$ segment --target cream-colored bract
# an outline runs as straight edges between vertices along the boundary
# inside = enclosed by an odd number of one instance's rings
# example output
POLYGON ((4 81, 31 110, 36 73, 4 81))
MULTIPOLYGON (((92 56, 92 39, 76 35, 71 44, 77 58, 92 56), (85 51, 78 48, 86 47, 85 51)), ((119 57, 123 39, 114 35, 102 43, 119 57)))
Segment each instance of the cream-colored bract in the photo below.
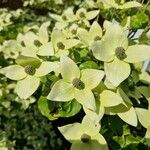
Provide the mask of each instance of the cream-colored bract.
POLYGON ((42 64, 37 68, 35 73, 34 75, 30 75, 25 72, 25 68, 23 66, 17 65, 13 65, 0 69, 0 73, 5 75, 8 78, 12 80, 17 80, 16 91, 20 98, 25 99, 29 98, 32 94, 36 91, 40 84, 40 77, 44 76, 53 71, 58 71, 59 67, 59 62, 51 62, 45 61, 40 63, 42 64))
POLYGON ((90 47, 94 41, 99 40, 101 39, 102 35, 102 30, 100 26, 97 21, 94 21, 91 26, 88 32, 86 29, 78 28, 77 34, 79 38, 83 43, 84 44, 86 45, 84 46, 88 46, 90 47))
POLYGON ((107 144, 103 136, 99 133, 100 129, 100 125, 93 122, 92 121, 88 116, 85 116, 82 121, 82 123, 75 123, 64 126, 58 128, 65 138, 72 143, 71 150, 108 150, 107 144), (88 143, 82 141, 82 139, 84 135, 86 135, 90 138, 88 143))
POLYGON ((135 45, 129 46, 128 44, 128 40, 121 26, 117 24, 109 23, 106 28, 106 32, 104 36, 101 41, 96 41, 92 46, 92 51, 95 58, 101 61, 104 61, 104 66, 107 79, 116 87, 127 78, 130 74, 130 63, 135 63, 143 61, 150 59, 150 46, 146 45, 135 45), (124 49, 125 54, 125 58, 123 59, 118 59, 116 55, 116 49, 120 47, 124 49))
POLYGON ((92 69, 85 69, 80 71, 80 70, 76 64, 75 62, 68 57, 66 56, 62 56, 60 59, 60 70, 62 77, 62 79, 58 80, 54 85, 52 88, 52 89, 47 97, 49 100, 56 101, 69 101, 73 99, 74 98, 80 103, 84 106, 90 109, 94 110, 96 109, 95 102, 94 94, 92 93, 92 89, 94 89, 100 82, 104 76, 104 72, 100 70, 92 69), (74 79, 78 79, 82 81, 83 82, 85 87, 83 89, 79 89, 75 87, 74 87, 73 83, 74 79))
POLYGON ((121 4, 116 3, 116 1, 114 0, 98 0, 97 4, 98 3, 101 2, 103 5, 105 10, 106 9, 112 8, 119 9, 127 9, 137 7, 141 7, 143 6, 139 3, 135 1, 133 1, 125 2, 125 0, 121 0, 121 4))

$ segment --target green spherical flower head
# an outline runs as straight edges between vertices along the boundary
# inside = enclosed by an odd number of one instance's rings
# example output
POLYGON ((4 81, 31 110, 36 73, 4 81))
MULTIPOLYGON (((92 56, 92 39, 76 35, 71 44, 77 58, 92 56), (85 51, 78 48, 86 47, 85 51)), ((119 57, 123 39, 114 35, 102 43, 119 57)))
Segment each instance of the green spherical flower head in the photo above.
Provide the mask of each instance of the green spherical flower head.
POLYGON ((36 70, 35 69, 32 65, 29 65, 25 66, 25 72, 30 75, 34 75, 36 70))
POLYGON ((77 35, 77 30, 73 29, 72 28, 71 33, 75 35, 76 33, 77 35))
POLYGON ((68 18, 64 15, 62 15, 62 18, 65 22, 67 19, 68 18))
POLYGON ((61 42, 58 42, 57 45, 58 48, 62 50, 65 49, 65 45, 61 42))
POLYGON ((102 39, 98 36, 97 35, 94 39, 94 41, 97 41, 102 39))
POLYGON ((21 46, 25 47, 25 45, 24 41, 21 41, 21 46))
POLYGON ((122 60, 126 58, 127 56, 125 53, 125 51, 123 47, 117 47, 115 51, 115 54, 118 59, 122 60))
POLYGON ((35 46, 40 47, 42 45, 40 41, 39 40, 35 40, 34 43, 35 46))
POLYGON ((83 134, 81 137, 81 141, 84 143, 89 143, 91 139, 91 136, 87 135, 88 134, 83 134))
POLYGON ((84 12, 80 12, 79 15, 81 18, 85 18, 85 13, 84 12))
POLYGON ((85 88, 85 86, 83 82, 79 79, 77 78, 75 78, 72 82, 73 86, 78 89, 80 90, 85 88))

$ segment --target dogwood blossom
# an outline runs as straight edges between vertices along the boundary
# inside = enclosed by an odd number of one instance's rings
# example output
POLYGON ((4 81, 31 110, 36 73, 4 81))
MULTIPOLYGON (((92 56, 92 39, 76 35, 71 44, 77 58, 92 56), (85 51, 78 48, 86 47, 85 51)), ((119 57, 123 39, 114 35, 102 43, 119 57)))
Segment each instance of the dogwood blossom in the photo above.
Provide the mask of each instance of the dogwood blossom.
POLYGON ((92 150, 108 150, 107 144, 103 136, 99 133, 100 129, 100 125, 98 124, 93 123, 87 116, 85 116, 82 121, 82 123, 75 123, 60 127, 58 127, 58 128, 65 138, 72 143, 71 150, 85 150, 83 149, 92 150))
POLYGON ((21 64, 22 65, 17 64, 13 65, 11 65, 7 67, 0 69, 0 73, 5 75, 8 78, 12 80, 17 80, 16 91, 20 98, 26 99, 28 98, 36 91, 40 84, 40 79, 41 77, 46 75, 51 72, 57 70, 58 66, 59 68, 59 63, 57 62, 50 62, 46 61, 40 62, 40 60, 33 58, 26 57, 26 62, 21 64))
POLYGON ((104 68, 106 75, 107 79, 115 86, 117 86, 129 76, 131 68, 130 67, 130 63, 135 63, 143 61, 150 59, 150 46, 146 45, 137 44, 135 45, 131 45, 131 47, 128 43, 128 39, 120 25, 111 23, 111 26, 107 26, 106 32, 101 41, 95 41, 92 46, 92 51, 95 58, 99 60, 104 61, 104 68))
POLYGON ((50 100, 55 101, 69 101, 75 98, 76 100, 84 106, 90 109, 95 110, 95 99, 93 94, 92 91, 100 82, 104 76, 104 72, 100 70, 92 69, 86 69, 80 70, 76 64, 75 62, 68 57, 66 56, 62 56, 60 59, 60 70, 62 77, 62 79, 58 80, 54 85, 51 90, 48 96, 46 97, 50 100))

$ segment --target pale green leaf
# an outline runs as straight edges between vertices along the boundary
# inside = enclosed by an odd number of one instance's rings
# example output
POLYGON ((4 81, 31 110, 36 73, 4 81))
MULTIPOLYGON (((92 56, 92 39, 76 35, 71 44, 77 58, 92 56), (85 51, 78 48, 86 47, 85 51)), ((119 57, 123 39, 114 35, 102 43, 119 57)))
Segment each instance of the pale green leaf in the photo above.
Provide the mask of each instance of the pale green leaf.
POLYGON ((36 57, 38 49, 35 45, 32 45, 27 47, 22 47, 21 51, 21 55, 28 57, 35 57, 36 59, 37 55, 36 57))
POLYGON ((126 106, 125 106, 123 102, 121 104, 111 107, 105 107, 105 114, 114 115, 118 114, 119 113, 123 113, 128 111, 130 109, 126 106))
POLYGON ((51 42, 47 43, 43 45, 40 47, 39 48, 38 52, 37 50, 37 55, 44 56, 53 56, 54 54, 54 50, 53 46, 51 42))
POLYGON ((122 103, 123 103, 123 101, 121 97, 117 94, 109 90, 104 90, 100 95, 100 99, 101 105, 103 105, 105 107, 110 107, 118 105, 122 103))
POLYGON ((54 29, 52 32, 51 37, 51 41, 55 49, 55 51, 58 51, 59 49, 57 46, 58 43, 61 42, 64 44, 65 41, 66 43, 66 37, 61 30, 57 29, 54 29))
POLYGON ((135 1, 132 1, 124 3, 121 7, 120 5, 120 9, 126 9, 136 7, 142 7, 142 4, 139 3, 135 1))
POLYGON ((40 76, 44 76, 53 71, 58 70, 58 69, 60 66, 59 62, 54 62, 44 61, 44 63, 43 61, 38 69, 36 69, 36 70, 35 76, 42 77, 40 76))
POLYGON ((61 133, 66 139, 67 140, 71 142, 74 142, 79 141, 83 133, 81 124, 79 123, 73 123, 75 124, 64 125, 66 126, 58 127, 58 128, 61 133))
MULTIPOLYGON (((106 40, 107 41, 100 40, 102 41, 96 41, 92 43, 91 47, 90 47, 92 51, 95 58, 102 61, 108 61, 108 62, 112 60, 113 60, 114 56, 114 50, 113 49, 108 47, 108 41, 106 40)), ((109 42, 110 44, 110 41, 109 42)))
POLYGON ((60 15, 49 13, 51 14, 49 14, 51 18, 55 19, 57 21, 62 21, 62 17, 60 15))
POLYGON ((54 101, 69 101, 73 99, 74 97, 74 88, 72 84, 68 83, 63 80, 60 80, 56 82, 53 86, 48 96, 47 95, 47 99, 54 101))
POLYGON ((92 137, 92 140, 88 143, 84 143, 80 141, 78 141, 72 144, 71 149, 72 150, 108 150, 107 144, 103 136, 99 134, 95 135, 97 136, 92 137))
POLYGON ((78 36, 81 41, 87 46, 88 46, 91 41, 91 39, 89 35, 89 32, 87 30, 80 28, 78 28, 77 33, 78 36))
POLYGON ((81 72, 81 79, 85 85, 87 87, 85 88, 92 89, 94 89, 97 85, 98 87, 99 82, 100 83, 104 76, 104 72, 100 70, 92 69, 83 69, 81 72))
POLYGON ((107 24, 106 32, 104 36, 104 40, 106 43, 107 48, 111 50, 112 49, 115 53, 115 49, 118 47, 122 47, 126 50, 128 47, 128 40, 126 34, 125 34, 123 29, 120 25, 111 23, 111 22, 106 23, 108 22, 104 23, 107 24))
POLYGON ((26 77, 27 75, 25 72, 23 67, 18 65, 13 65, 0 69, 0 74, 4 74, 7 78, 14 80, 20 80, 26 77))
POLYGON ((25 79, 18 81, 16 87, 16 91, 20 98, 26 99, 28 98, 36 91, 40 84, 40 79, 36 77, 32 76, 30 76, 28 75, 25 79))
POLYGON ((60 59, 60 64, 61 74, 64 80, 72 82, 73 80, 73 79, 81 77, 80 76, 80 71, 78 67, 74 61, 68 57, 66 56, 62 56, 60 59))
POLYGON ((70 39, 66 40, 67 41, 63 44, 65 44, 65 49, 67 50, 74 47, 80 43, 80 41, 76 39, 70 39))
POLYGON ((86 107, 92 110, 96 110, 96 108, 95 99, 93 94, 91 90, 87 89, 80 90, 76 89, 75 90, 75 99, 81 104, 85 107, 86 107))
POLYGON ((118 115, 122 120, 131 125, 135 127, 137 126, 137 117, 135 111, 133 107, 132 107, 127 111, 122 113, 118 113, 118 115))
POLYGON ((150 111, 146 109, 142 108, 137 108, 135 109, 138 117, 139 121, 142 125, 143 126, 146 128, 148 128, 150 125, 150 119, 148 119, 150 116, 150 111))
POLYGON ((150 86, 139 86, 137 87, 136 87, 139 92, 143 95, 144 95, 144 97, 148 100, 150 100, 150 86))
POLYGON ((143 73, 142 71, 140 75, 139 73, 139 77, 141 81, 147 84, 150 84, 150 76, 148 72, 143 71, 143 73))
POLYGON ((124 101, 126 104, 127 102, 128 107, 129 105, 132 106, 133 105, 131 101, 125 92, 124 92, 119 86, 118 91, 120 95, 124 101))
POLYGON ((91 148, 92 146, 91 150, 108 150, 108 147, 106 141, 102 135, 100 134, 98 134, 92 137, 92 139, 91 148))
POLYGON ((102 29, 98 23, 97 21, 94 21, 91 26, 90 31, 89 29, 89 34, 90 38, 94 40, 94 38, 98 36, 100 39, 102 36, 102 29))
POLYGON ((86 143, 86 144, 78 140, 76 142, 71 145, 71 149, 69 150, 92 150, 91 145, 90 143, 86 143))
POLYGON ((97 123, 101 120, 104 115, 104 107, 100 107, 98 112, 93 111, 85 107, 84 106, 84 111, 87 116, 94 122, 97 123))
POLYGON ((86 16, 87 20, 89 20, 93 19, 98 15, 100 11, 98 10, 95 10, 87 12, 86 16))
POLYGON ((127 58, 124 59, 126 62, 133 63, 144 61, 150 59, 150 46, 146 45, 132 45, 131 47, 130 45, 126 51, 127 58))
POLYGON ((105 78, 104 83, 107 88, 113 90, 117 89, 116 88, 107 78, 105 78))
POLYGON ((84 117, 82 121, 82 129, 85 134, 92 136, 94 136, 99 133, 100 129, 100 124, 98 123, 93 122, 92 119, 90 119, 87 115, 85 116, 84 117))
POLYGON ((50 22, 45 22, 47 23, 43 23, 39 29, 39 40, 42 44, 46 44, 48 42, 49 38, 49 37, 48 33, 47 28, 50 24, 50 22))
POLYGON ((24 67, 28 65, 31 65, 35 67, 36 68, 40 66, 41 64, 41 60, 39 58, 31 57, 20 55, 19 55, 16 60, 16 62, 19 66, 20 65, 24 67))
POLYGON ((130 65, 125 62, 120 60, 116 58, 115 59, 113 62, 107 63, 104 64, 104 67, 107 79, 115 86, 117 86, 127 78, 130 74, 130 65))
POLYGON ((34 41, 39 39, 38 38, 38 37, 35 33, 31 32, 27 32, 23 37, 23 39, 25 46, 29 47, 33 45, 34 45, 34 41))

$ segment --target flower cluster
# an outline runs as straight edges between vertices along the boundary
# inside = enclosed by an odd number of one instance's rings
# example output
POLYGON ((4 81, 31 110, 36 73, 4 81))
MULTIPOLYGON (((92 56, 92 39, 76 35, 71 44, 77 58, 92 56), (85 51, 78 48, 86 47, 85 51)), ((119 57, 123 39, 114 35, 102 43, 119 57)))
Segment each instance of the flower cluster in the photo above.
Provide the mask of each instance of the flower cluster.
MULTIPOLYGON (((99 123, 105 114, 110 115, 118 115, 123 121, 132 126, 136 127, 139 121, 145 128, 150 129, 150 122, 146 120, 150 114, 149 110, 141 108, 135 108, 133 103, 130 97, 134 97, 138 100, 137 96, 134 91, 129 89, 129 81, 131 81, 131 87, 132 85, 139 94, 149 99, 150 97, 149 93, 150 85, 149 74, 141 71, 140 74, 137 64, 150 59, 150 46, 148 45, 136 43, 130 43, 127 35, 126 28, 118 23, 106 20, 104 22, 102 27, 98 22, 97 19, 100 13, 100 10, 91 10, 89 11, 84 8, 80 8, 74 13, 73 8, 69 8, 61 15, 52 14, 49 16, 57 21, 51 33, 49 31, 50 22, 45 22, 39 27, 38 32, 30 30, 24 34, 19 34, 16 41, 18 51, 16 60, 14 64, 4 68, 0 69, 0 73, 4 75, 9 79, 17 81, 16 92, 20 98, 27 99, 37 91, 42 84, 48 83, 48 92, 44 93, 45 98, 53 102, 58 103, 57 110, 52 112, 55 113, 61 110, 59 104, 75 101, 81 105, 86 115, 81 123, 76 123, 61 127, 59 129, 66 139, 72 143, 72 150, 90 148, 95 150, 104 149, 108 149, 106 142, 102 135, 99 133, 100 129, 100 125, 99 123), (145 82, 146 86, 138 86, 134 87, 137 82, 145 82), (52 83, 47 80, 52 78, 55 78, 52 83), (139 76, 138 80, 136 77, 137 73, 139 76)), ((113 1, 100 1, 106 9, 113 7, 120 9, 124 9, 134 7, 141 7, 141 4, 134 2, 130 2, 118 4, 113 1)), ((149 138, 149 129, 146 135, 149 138)))

